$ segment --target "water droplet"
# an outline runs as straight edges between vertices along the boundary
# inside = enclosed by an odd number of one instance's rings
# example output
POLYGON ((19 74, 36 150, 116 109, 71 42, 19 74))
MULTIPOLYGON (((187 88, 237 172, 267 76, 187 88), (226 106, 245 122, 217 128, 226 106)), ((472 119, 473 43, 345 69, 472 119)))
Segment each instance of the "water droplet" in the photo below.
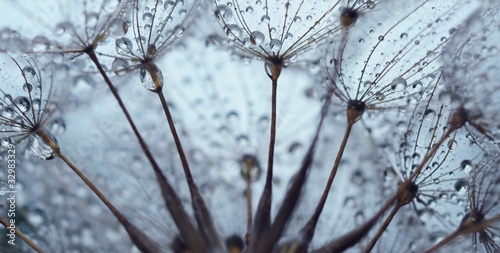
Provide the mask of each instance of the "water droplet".
POLYGON ((15 98, 14 103, 16 104, 17 110, 18 108, 21 112, 25 112, 27 111, 31 108, 31 104, 28 98, 22 96, 15 98))
POLYGON ((263 15, 261 18, 261 22, 266 23, 266 24, 269 23, 270 19, 271 18, 267 15, 263 15))
POLYGON ((379 36, 378 39, 379 41, 383 41, 384 40, 384 36, 379 36))
POLYGON ((460 192, 466 190, 468 186, 468 181, 465 179, 459 179, 455 182, 454 187, 457 192, 460 192))
POLYGON ((264 34, 258 31, 255 31, 251 33, 251 35, 250 40, 252 44, 257 45, 257 46, 262 44, 264 40, 264 34))
POLYGON ((117 58, 113 61, 112 66, 112 68, 113 72, 117 75, 121 75, 125 73, 126 72, 128 67, 128 63, 126 60, 118 58, 117 58))
POLYGON ((116 39, 116 44, 115 42, 116 48, 116 50, 118 54, 131 54, 132 52, 133 45, 131 40, 127 38, 123 37, 125 38, 116 39))
POLYGON ((126 34, 128 30, 128 24, 125 20, 121 19, 116 19, 111 23, 108 31, 111 36, 115 38, 120 38, 126 35, 126 34))
POLYGON ((406 33, 402 33, 400 36, 401 39, 407 39, 408 38, 408 34, 406 33))
POLYGON ((288 151, 291 154, 297 154, 297 152, 299 152, 302 148, 302 144, 298 142, 295 142, 293 143, 289 146, 288 151))
POLYGON ((309 21, 310 21, 314 18, 310 15, 308 15, 307 17, 306 15, 306 20, 309 21))
POLYGON ((242 175, 244 179, 248 180, 253 181, 257 180, 260 176, 262 170, 260 166, 260 164, 257 158, 253 155, 244 155, 242 159, 239 161, 241 164, 241 175, 242 175))
POLYGON ((436 112, 435 111, 431 109, 427 109, 424 113, 424 118, 427 120, 433 120, 436 115, 436 112))
POLYGON ((282 45, 281 41, 280 41, 276 39, 272 39, 270 42, 270 47, 273 52, 279 52, 282 46, 282 45))
POLYGON ((146 23, 151 23, 153 18, 153 14, 149 12, 145 12, 142 17, 143 21, 146 23))
POLYGON ((29 80, 30 80, 36 77, 36 73, 34 69, 30 66, 25 66, 27 67, 24 67, 22 71, 23 71, 24 77, 29 80))
POLYGON ((180 25, 178 25, 174 27, 174 32, 173 30, 174 35, 178 37, 183 35, 185 30, 184 26, 180 25))
POLYGON ((469 160, 463 160, 460 165, 460 168, 466 173, 470 173, 470 172, 472 169, 472 162, 469 160))
POLYGON ((55 135, 60 135, 65 132, 66 126, 64 120, 60 117, 53 120, 51 125, 50 126, 50 132, 55 135))
POLYGON ((219 5, 217 8, 217 10, 215 12, 216 17, 219 19, 222 17, 223 19, 227 20, 232 18, 233 17, 231 9, 229 8, 225 5, 219 5))
POLYGON ((253 9, 251 6, 248 6, 245 10, 247 13, 252 14, 254 10, 253 9))
POLYGON ((456 148, 458 146, 458 142, 456 140, 452 139, 453 140, 449 140, 447 144, 448 148, 452 150, 456 148))
MULTIPOLYGON (((35 134, 31 134, 29 140, 29 146, 32 153, 34 155, 39 158, 43 160, 47 160, 54 159, 55 157, 55 153, 53 149, 39 136, 35 134)), ((57 144, 57 140, 51 135, 46 132, 47 136, 52 139, 53 143, 57 144)))
POLYGON ((391 82, 391 86, 392 90, 397 91, 402 91, 407 88, 407 83, 405 79, 401 77, 397 77, 391 82))
POLYGON ((164 4, 164 10, 168 11, 174 8, 175 4, 173 1, 166 1, 164 4))
POLYGON ((377 92, 374 94, 376 99, 379 101, 383 101, 385 99, 385 95, 381 92, 377 92))
POLYGON ((23 90, 28 93, 30 93, 32 91, 33 87, 30 83, 25 83, 23 86, 23 90))
POLYGON ((300 23, 301 23, 302 20, 300 16, 296 16, 293 20, 293 22, 300 23))
POLYGON ((161 71, 157 66, 157 65, 153 63, 149 63, 140 67, 140 79, 144 86, 146 88, 151 91, 155 91, 153 92, 159 91, 163 86, 163 76, 161 71))

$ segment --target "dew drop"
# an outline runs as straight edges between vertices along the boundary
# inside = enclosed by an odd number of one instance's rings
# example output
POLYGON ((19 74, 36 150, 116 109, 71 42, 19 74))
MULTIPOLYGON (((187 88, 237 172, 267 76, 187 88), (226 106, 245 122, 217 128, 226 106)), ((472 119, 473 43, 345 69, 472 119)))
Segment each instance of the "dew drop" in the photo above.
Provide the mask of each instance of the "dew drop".
POLYGON ((175 4, 173 1, 166 1, 164 4, 164 10, 168 11, 174 8, 175 4))
POLYGON ((455 149, 456 147, 457 149, 458 143, 456 140, 452 139, 453 140, 449 140, 447 144, 448 148, 451 150, 455 149))
POLYGON ((301 17, 297 16, 293 19, 293 22, 297 23, 301 23, 302 19, 301 17))
POLYGON ((384 36, 379 36, 378 39, 379 41, 383 41, 384 40, 384 36))
POLYGON ((22 96, 15 98, 14 102, 19 110, 22 112, 26 112, 27 111, 31 108, 31 104, 28 98, 22 96))
POLYGON ((460 165, 460 168, 466 173, 470 173, 470 172, 472 169, 472 162, 469 160, 463 160, 460 165))
POLYGON ((467 189, 468 185, 468 181, 465 179, 459 179, 455 182, 454 187, 457 192, 460 192, 467 189))
POLYGON ((116 19, 111 23, 108 31, 111 36, 115 38, 120 38, 126 35, 126 34, 128 30, 128 24, 125 20, 121 19, 116 19))
POLYGON ((150 64, 141 66, 140 71, 140 79, 146 89, 150 90, 155 92, 162 88, 163 84, 163 76, 161 70, 153 63, 148 63, 150 64))
POLYGON ((381 92, 376 92, 375 94, 375 98, 379 101, 383 101, 385 99, 385 95, 381 92))
POLYGON ((217 9, 215 12, 216 17, 219 19, 222 17, 223 19, 227 20, 232 18, 232 12, 230 8, 229 8, 225 5, 220 5, 217 8, 217 9))
POLYGON ((406 33, 402 33, 400 36, 401 39, 407 39, 408 38, 408 34, 406 33))
POLYGON ((253 9, 251 6, 248 6, 245 10, 247 13, 252 14, 254 10, 253 9))
POLYGON ((262 44, 264 40, 264 34, 258 31, 255 31, 251 33, 251 35, 250 40, 252 44, 257 45, 257 46, 262 44))
MULTIPOLYGON (((31 134, 29 140, 29 146, 32 153, 34 155, 39 158, 43 160, 47 160, 54 159, 55 157, 55 153, 53 149, 39 136, 35 134, 31 134)), ((53 143, 57 144, 57 140, 51 135, 47 132, 46 131, 47 136, 52 139, 53 143)))
POLYGON ((35 70, 30 66, 25 66, 27 67, 24 67, 22 71, 23 71, 24 76, 26 79, 30 80, 34 78, 35 78, 36 74, 35 70))
POLYGON ((149 12, 145 12, 142 17, 143 21, 146 23, 151 23, 153 18, 153 14, 149 12))
POLYGON ((424 113, 424 117, 426 120, 430 120, 429 121, 434 119, 436 115, 436 112, 435 111, 431 109, 427 109, 424 113))
POLYGON ((391 82, 391 86, 392 90, 397 91, 402 91, 407 87, 407 83, 405 79, 401 77, 397 77, 391 82))
POLYGON ((32 91, 33 87, 30 83, 25 83, 23 86, 23 90, 26 92, 30 93, 32 91))
POLYGON ((302 148, 302 144, 299 142, 295 142, 291 144, 288 149, 288 152, 293 155, 293 154, 297 154, 297 152, 299 152, 302 148))
POLYGON ((267 15, 263 15, 261 18, 261 22, 266 24, 269 23, 270 19, 271 18, 267 15))
POLYGON ((128 67, 128 63, 126 60, 118 58, 117 58, 113 61, 112 66, 112 68, 113 72, 117 75, 121 75, 125 73, 128 67))
POLYGON ((173 32, 175 36, 179 37, 183 35, 185 30, 184 26, 180 25, 178 25, 174 27, 174 31, 173 32))
POLYGON ((118 54, 131 54, 132 52, 133 45, 131 40, 127 38, 123 37, 124 38, 116 39, 115 46, 116 44, 116 50, 118 54))
POLYGON ((276 39, 272 39, 270 42, 270 47, 273 52, 279 52, 282 46, 282 45, 281 41, 280 41, 276 39))
POLYGON ((51 125, 50 126, 50 132, 55 135, 60 135, 65 132, 66 126, 65 121, 61 118, 60 117, 53 120, 51 125))

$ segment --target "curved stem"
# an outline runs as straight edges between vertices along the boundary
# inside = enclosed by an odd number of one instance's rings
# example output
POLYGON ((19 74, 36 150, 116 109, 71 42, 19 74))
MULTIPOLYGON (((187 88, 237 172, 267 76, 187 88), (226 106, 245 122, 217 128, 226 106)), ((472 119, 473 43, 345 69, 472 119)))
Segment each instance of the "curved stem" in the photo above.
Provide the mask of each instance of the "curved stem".
MULTIPOLYGON (((14 227, 15 233, 15 235, 18 236, 34 250, 39 253, 44 253, 44 250, 23 233, 16 227, 15 229, 14 227)), ((0 218, 0 223, 7 229, 9 229, 11 227, 11 223, 6 220, 5 218, 1 217, 0 218)))
POLYGON ((140 146, 151 165, 153 169, 160 187, 164 201, 179 231, 181 237, 188 246, 195 252, 206 252, 206 248, 183 206, 182 201, 168 181, 166 177, 161 170, 150 150, 136 126, 117 91, 117 90, 102 67, 93 49, 90 49, 85 52, 96 66, 119 105, 140 144, 140 146))
POLYGON ((149 252, 153 253, 159 251, 159 249, 155 243, 145 234, 128 220, 110 201, 81 171, 81 170, 72 163, 63 153, 60 152, 56 155, 67 164, 73 171, 98 197, 108 208, 118 220, 122 225, 127 232, 134 243, 142 252, 149 252))
POLYGON ((182 166, 184 171, 191 195, 192 205, 194 210, 194 214, 198 223, 198 226, 207 243, 212 246, 221 250, 223 249, 222 242, 219 237, 209 210, 193 178, 187 159, 174 123, 172 115, 170 111, 164 95, 160 89, 157 93, 161 102, 171 133, 173 137, 182 166))

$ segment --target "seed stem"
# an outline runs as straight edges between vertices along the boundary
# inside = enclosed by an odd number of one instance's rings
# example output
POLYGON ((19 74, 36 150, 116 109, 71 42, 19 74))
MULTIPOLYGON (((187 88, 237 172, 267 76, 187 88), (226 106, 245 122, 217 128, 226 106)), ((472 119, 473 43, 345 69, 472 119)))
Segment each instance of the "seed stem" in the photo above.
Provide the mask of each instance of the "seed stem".
POLYGON ((152 166, 162 193, 163 198, 168 209, 179 231, 181 237, 186 244, 195 252, 206 252, 206 249, 203 244, 204 244, 184 208, 181 200, 161 170, 150 150, 136 126, 124 104, 116 88, 111 81, 102 67, 93 49, 90 49, 85 51, 85 52, 93 62, 99 71, 119 105, 140 144, 141 148, 152 166))
MULTIPOLYGON (((37 252, 40 253, 44 253, 44 250, 27 236, 23 233, 16 227, 15 230, 15 235, 19 237, 25 242, 33 249, 37 252)), ((0 222, 7 230, 11 226, 10 222, 9 222, 4 218, 0 216, 0 222)))
POLYGON ((173 137, 182 166, 184 171, 191 195, 192 205, 195 211, 194 214, 198 223, 198 226, 207 243, 213 247, 221 250, 223 249, 222 242, 214 225, 212 217, 196 184, 193 179, 187 159, 174 123, 173 118, 163 92, 160 89, 157 93, 161 102, 171 133, 173 137))

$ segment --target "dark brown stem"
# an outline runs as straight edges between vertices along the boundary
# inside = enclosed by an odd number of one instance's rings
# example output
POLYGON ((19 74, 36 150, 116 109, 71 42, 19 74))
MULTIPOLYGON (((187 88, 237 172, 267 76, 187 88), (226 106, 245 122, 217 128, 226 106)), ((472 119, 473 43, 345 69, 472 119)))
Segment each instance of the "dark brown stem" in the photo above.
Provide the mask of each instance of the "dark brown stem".
POLYGON ((266 229, 267 230, 270 226, 270 217, 272 197, 272 184, 273 174, 274 154, 276 135, 276 122, 277 90, 279 73, 278 71, 276 75, 277 68, 274 63, 271 68, 272 68, 272 73, 271 77, 272 81, 272 102, 271 115, 270 138, 268 157, 267 169, 265 186, 259 202, 254 221, 252 232, 250 235, 250 243, 258 243, 260 237, 266 229))
POLYGON ((252 228, 252 199, 251 184, 251 180, 249 176, 247 179, 246 177, 246 195, 247 213, 247 232, 250 232, 252 228))
POLYGON ((308 244, 312 240, 316 226, 325 204, 335 177, 338 170, 339 165, 347 144, 352 128, 355 122, 348 122, 344 135, 343 139, 341 143, 333 166, 326 185, 322 195, 313 215, 302 229, 301 231, 305 240, 308 244))
POLYGON ((62 153, 60 152, 55 154, 69 166, 73 171, 98 197, 108 208, 118 220, 122 225, 127 232, 134 243, 141 252, 149 252, 154 253, 159 251, 158 246, 145 234, 128 220, 110 201, 73 163, 62 153))
MULTIPOLYGON (((23 233, 16 227, 15 229, 14 227, 15 233, 15 235, 19 237, 33 249, 37 252, 40 253, 44 253, 44 250, 23 233)), ((5 218, 1 217, 0 218, 0 223, 7 229, 11 229, 11 223, 6 220, 5 218)))
POLYGON ((373 248, 380 237, 386 229, 393 219, 396 214, 402 206, 400 205, 395 205, 388 217, 386 219, 380 227, 374 237, 370 242, 364 251, 364 253, 370 253, 373 248))
POLYGON ((117 91, 117 90, 102 67, 93 49, 91 49, 86 51, 86 53, 96 66, 108 86, 108 87, 118 103, 140 144, 141 148, 149 161, 154 171, 166 205, 179 231, 180 235, 183 240, 190 248, 193 252, 206 252, 206 248, 183 206, 182 202, 177 194, 170 184, 157 163, 142 136, 136 126, 117 91))
POLYGON ((195 210, 194 214, 198 223, 199 228, 206 241, 206 243, 217 249, 223 250, 222 242, 215 227, 213 220, 204 200, 192 176, 190 168, 187 159, 174 123, 172 115, 170 111, 164 95, 160 89, 157 93, 161 102, 171 133, 173 137, 182 166, 184 171, 191 195, 193 209, 195 210))

